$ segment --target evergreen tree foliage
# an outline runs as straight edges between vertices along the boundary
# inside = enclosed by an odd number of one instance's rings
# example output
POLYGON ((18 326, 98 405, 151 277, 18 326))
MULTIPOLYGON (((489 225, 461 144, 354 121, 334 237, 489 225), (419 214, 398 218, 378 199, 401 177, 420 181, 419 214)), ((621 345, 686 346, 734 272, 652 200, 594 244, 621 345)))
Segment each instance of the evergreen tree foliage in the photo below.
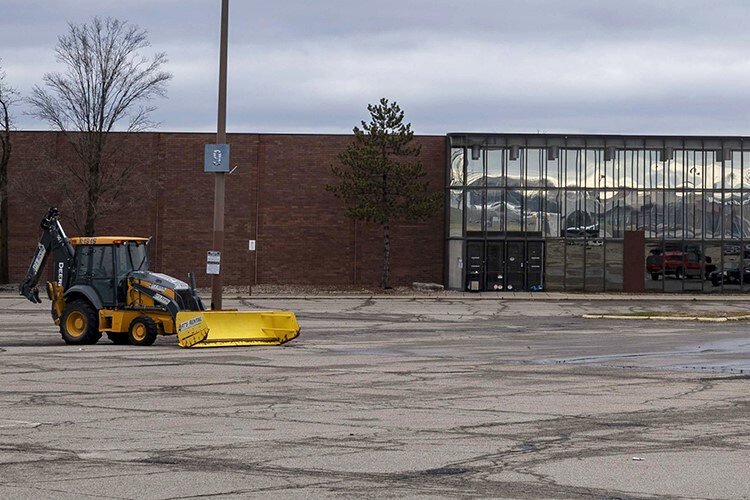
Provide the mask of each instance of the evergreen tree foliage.
POLYGON ((339 180, 338 184, 325 186, 327 190, 345 202, 346 215, 356 220, 379 224, 383 229, 384 244, 383 271, 381 283, 382 288, 390 288, 390 224, 395 221, 411 221, 424 220, 433 214, 438 207, 442 197, 440 193, 430 193, 426 174, 419 159, 421 146, 412 144, 414 134, 409 123, 404 123, 404 113, 396 102, 383 98, 376 104, 370 104, 367 108, 371 116, 369 123, 362 121, 361 127, 354 127, 354 140, 338 157, 340 164, 332 166, 332 172, 339 180))

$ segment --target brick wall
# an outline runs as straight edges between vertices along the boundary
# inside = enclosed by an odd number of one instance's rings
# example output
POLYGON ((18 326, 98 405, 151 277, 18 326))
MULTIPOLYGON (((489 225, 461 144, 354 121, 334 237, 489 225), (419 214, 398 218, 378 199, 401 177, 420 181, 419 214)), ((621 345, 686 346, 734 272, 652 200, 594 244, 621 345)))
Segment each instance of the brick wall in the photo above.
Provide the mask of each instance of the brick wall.
MULTIPOLYGON (((382 235, 379 226, 354 222, 344 216, 342 203, 323 188, 334 181, 330 168, 352 137, 337 135, 285 135, 229 134, 232 164, 239 168, 226 179, 225 246, 222 261, 223 282, 228 285, 276 284, 370 285, 379 283, 382 261, 382 235), (248 252, 249 239, 257 240, 256 252, 248 252)), ((172 133, 114 134, 113 139, 118 165, 132 167, 134 172, 108 213, 97 222, 97 234, 152 235, 151 251, 152 269, 184 279, 189 271, 196 271, 200 287, 208 284, 205 268, 206 251, 211 248, 214 178, 203 172, 203 145, 214 141, 214 134, 172 133)), ((50 132, 17 132, 13 134, 13 155, 9 169, 11 188, 9 203, 10 259, 11 281, 20 282, 27 269, 38 238, 38 224, 47 207, 54 204, 63 210, 63 224, 70 237, 77 234, 72 207, 80 205, 62 195, 66 192, 76 193, 77 181, 66 165, 76 165, 75 155, 61 134, 50 132)), ((444 217, 441 209, 429 222, 392 225, 391 271, 393 285, 422 281, 443 282, 444 217)), ((444 185, 445 137, 417 137, 432 190, 442 191, 444 185)))

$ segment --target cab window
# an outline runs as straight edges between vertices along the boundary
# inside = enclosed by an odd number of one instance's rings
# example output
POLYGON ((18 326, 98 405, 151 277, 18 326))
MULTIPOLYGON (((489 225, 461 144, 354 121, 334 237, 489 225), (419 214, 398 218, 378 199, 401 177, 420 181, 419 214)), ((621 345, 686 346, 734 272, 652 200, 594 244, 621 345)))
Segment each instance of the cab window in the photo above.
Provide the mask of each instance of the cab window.
POLYGON ((91 270, 92 278, 110 278, 114 276, 114 267, 112 247, 107 245, 102 245, 92 247, 91 257, 92 263, 91 270))
POLYGON ((121 276, 135 270, 148 270, 147 244, 138 244, 134 242, 128 242, 116 247, 117 257, 118 275, 121 276))
POLYGON ((73 270, 74 274, 74 281, 79 282, 84 281, 89 271, 90 258, 92 250, 92 246, 77 246, 75 250, 75 266, 73 270))

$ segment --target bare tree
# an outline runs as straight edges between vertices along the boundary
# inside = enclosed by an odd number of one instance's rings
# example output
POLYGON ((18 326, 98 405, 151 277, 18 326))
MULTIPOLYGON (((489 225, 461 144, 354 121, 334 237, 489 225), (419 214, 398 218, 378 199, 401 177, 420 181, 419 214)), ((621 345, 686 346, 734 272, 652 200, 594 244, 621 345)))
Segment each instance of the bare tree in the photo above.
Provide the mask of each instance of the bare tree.
POLYGON ((65 66, 65 73, 48 73, 43 76, 44 87, 35 86, 29 99, 33 109, 32 114, 48 122, 51 126, 65 134, 72 147, 79 162, 65 166, 74 187, 66 187, 65 197, 72 201, 77 200, 85 204, 84 235, 93 235, 97 218, 109 207, 117 207, 117 199, 132 173, 133 166, 125 162, 114 162, 115 155, 108 143, 108 134, 116 129, 132 132, 144 130, 153 124, 148 119, 155 107, 147 105, 152 98, 166 95, 166 83, 173 76, 162 69, 167 61, 165 53, 160 52, 148 57, 141 53, 150 46, 146 31, 126 22, 111 18, 103 20, 96 17, 88 24, 69 24, 68 32, 58 38, 56 49, 57 60, 65 66))
POLYGON ((11 106, 18 101, 18 94, 15 89, 9 86, 5 80, 5 75, 0 66, 0 283, 9 283, 8 242, 9 233, 8 228, 9 221, 8 210, 8 166, 12 149, 10 132, 12 125, 11 106))

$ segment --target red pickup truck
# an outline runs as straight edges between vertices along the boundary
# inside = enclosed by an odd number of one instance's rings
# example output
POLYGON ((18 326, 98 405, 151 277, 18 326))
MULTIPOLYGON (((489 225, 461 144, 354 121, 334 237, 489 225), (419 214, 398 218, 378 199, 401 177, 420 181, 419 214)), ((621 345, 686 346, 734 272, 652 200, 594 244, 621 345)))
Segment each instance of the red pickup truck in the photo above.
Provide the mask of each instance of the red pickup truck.
POLYGON ((694 252, 669 251, 659 254, 653 254, 648 257, 646 263, 647 272, 650 273, 652 280, 658 280, 661 274, 668 275, 672 275, 679 279, 686 277, 704 277, 708 279, 709 274, 716 269, 715 265, 711 263, 711 257, 702 257, 694 252))

